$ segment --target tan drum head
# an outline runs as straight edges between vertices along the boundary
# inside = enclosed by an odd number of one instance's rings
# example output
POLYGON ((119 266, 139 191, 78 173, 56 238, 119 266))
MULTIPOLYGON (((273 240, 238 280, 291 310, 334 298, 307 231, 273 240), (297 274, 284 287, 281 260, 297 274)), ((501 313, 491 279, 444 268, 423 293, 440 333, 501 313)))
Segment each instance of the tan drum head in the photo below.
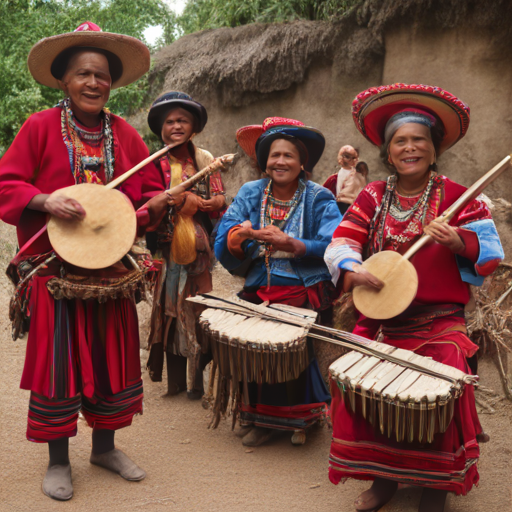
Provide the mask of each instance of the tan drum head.
POLYGON ((57 218, 53 216, 49 219, 47 226, 49 239, 54 250, 61 258, 73 265, 89 269, 97 269, 109 267, 119 261, 128 253, 134 242, 136 234, 136 215, 132 205, 123 193, 114 189, 108 189, 102 185, 92 184, 79 184, 55 191, 53 195, 63 195, 75 199, 82 205, 86 212, 84 220, 66 220, 57 218))
POLYGON ((353 298, 355 306, 362 314, 369 318, 382 320, 392 318, 404 312, 414 299, 416 295, 418 286, 418 279, 416 271, 412 263, 395 251, 383 251, 373 255, 363 263, 363 267, 385 283, 382 289, 378 290, 365 286, 356 286, 353 291, 353 298))

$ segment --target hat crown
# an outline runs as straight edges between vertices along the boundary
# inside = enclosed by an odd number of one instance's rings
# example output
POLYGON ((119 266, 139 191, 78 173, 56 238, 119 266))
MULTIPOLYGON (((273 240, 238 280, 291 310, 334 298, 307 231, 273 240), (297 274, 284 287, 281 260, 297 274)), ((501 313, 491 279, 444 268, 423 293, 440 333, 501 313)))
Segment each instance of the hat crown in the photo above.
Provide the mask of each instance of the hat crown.
POLYGON ((268 130, 277 126, 305 126, 303 122, 297 120, 279 117, 269 117, 264 120, 262 127, 264 132, 268 130))
POLYGON ((397 83, 376 87, 372 87, 358 94, 352 103, 352 116, 358 130, 372 143, 379 146, 384 143, 384 135, 386 124, 391 117, 400 112, 404 112, 410 109, 415 110, 420 110, 424 113, 439 119, 444 130, 444 136, 438 152, 440 154, 453 145, 466 134, 470 119, 470 110, 467 104, 449 92, 439 87, 422 84, 412 84, 397 83))
POLYGON ((174 100, 184 100, 193 102, 197 103, 191 96, 185 93, 177 91, 172 91, 163 94, 159 97, 153 102, 152 106, 155 106, 163 102, 174 100))
POLYGON ((97 25, 89 21, 86 21, 77 27, 74 31, 75 32, 88 32, 86 31, 102 32, 102 29, 97 25))

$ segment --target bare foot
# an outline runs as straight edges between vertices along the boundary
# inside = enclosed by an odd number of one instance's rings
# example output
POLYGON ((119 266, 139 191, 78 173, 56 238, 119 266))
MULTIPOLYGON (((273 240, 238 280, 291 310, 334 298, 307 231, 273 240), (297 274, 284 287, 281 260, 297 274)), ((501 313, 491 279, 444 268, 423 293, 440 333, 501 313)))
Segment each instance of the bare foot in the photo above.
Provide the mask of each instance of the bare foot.
POLYGON ((371 488, 364 492, 356 499, 355 503, 356 511, 361 512, 376 512, 387 503, 391 500, 398 487, 398 483, 396 482, 380 478, 376 478, 373 483, 371 488))
POLYGON ((254 427, 250 426, 239 426, 234 432, 236 436, 240 438, 244 438, 254 427))
POLYGON ((243 438, 241 443, 245 446, 252 447, 256 447, 261 445, 271 438, 274 431, 270 429, 258 427, 253 427, 243 438))

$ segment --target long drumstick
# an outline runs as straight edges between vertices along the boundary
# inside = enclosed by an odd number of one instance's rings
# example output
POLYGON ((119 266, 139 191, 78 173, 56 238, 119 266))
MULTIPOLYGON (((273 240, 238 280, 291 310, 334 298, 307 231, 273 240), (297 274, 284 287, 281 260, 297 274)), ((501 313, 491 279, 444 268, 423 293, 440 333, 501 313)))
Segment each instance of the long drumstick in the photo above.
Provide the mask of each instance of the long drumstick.
POLYGON ((166 191, 167 194, 172 195, 178 193, 183 192, 192 187, 197 183, 203 179, 208 175, 214 172, 224 165, 228 164, 232 164, 237 154, 227 154, 225 155, 214 159, 208 166, 185 181, 178 185, 166 191))
MULTIPOLYGON (((442 215, 434 220, 438 222, 447 222, 452 219, 454 215, 458 212, 472 200, 478 196, 484 189, 510 167, 512 155, 508 155, 494 167, 478 180, 459 197, 442 215)), ((433 239, 431 236, 425 234, 415 243, 411 247, 403 256, 405 259, 409 259, 420 249, 433 239)))
POLYGON ((175 142, 177 143, 167 145, 163 148, 148 157, 120 176, 104 186, 109 189, 113 189, 117 187, 130 177, 137 172, 146 165, 161 156, 174 147, 182 143, 175 142))

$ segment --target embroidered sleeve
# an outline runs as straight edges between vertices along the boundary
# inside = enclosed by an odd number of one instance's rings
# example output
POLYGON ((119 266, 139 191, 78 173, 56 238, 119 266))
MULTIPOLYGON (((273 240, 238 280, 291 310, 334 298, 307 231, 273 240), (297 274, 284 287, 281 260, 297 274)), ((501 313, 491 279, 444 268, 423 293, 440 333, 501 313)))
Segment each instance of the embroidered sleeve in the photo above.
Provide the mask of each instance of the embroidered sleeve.
POLYGON ((223 194, 225 194, 224 188, 220 171, 215 171, 210 177, 210 194, 213 196, 223 194))
MULTIPOLYGON (((461 255, 456 255, 457 263, 461 274, 462 280, 470 284, 478 286, 483 283, 483 278, 493 272, 504 258, 504 253, 497 230, 488 207, 483 200, 477 198, 465 207, 458 215, 453 223, 458 227, 459 235, 463 231, 470 231, 476 235, 478 246, 478 251, 476 257, 467 257, 467 254, 461 255)), ((466 243, 466 236, 461 236, 466 243)))
POLYGON ((327 248, 324 257, 326 264, 332 277, 332 283, 336 286, 343 270, 353 271, 352 270, 353 263, 362 264, 362 245, 354 240, 343 238, 335 238, 327 248))
POLYGON ((253 254, 253 250, 258 244, 252 240, 245 241, 240 247, 244 254, 240 253, 234 254, 230 252, 229 237, 231 230, 246 220, 250 220, 250 213, 255 204, 260 196, 259 191, 255 186, 255 182, 249 182, 242 186, 234 200, 220 221, 214 246, 215 255, 219 262, 229 271, 236 269, 240 264, 243 258, 253 254))
POLYGON ((327 266, 331 274, 333 283, 337 285, 343 271, 351 271, 353 264, 362 262, 362 254, 364 245, 368 242, 369 229, 371 220, 380 201, 378 192, 373 184, 369 184, 359 195, 353 204, 347 211, 338 227, 334 233, 332 242, 327 248, 324 258, 327 266))

